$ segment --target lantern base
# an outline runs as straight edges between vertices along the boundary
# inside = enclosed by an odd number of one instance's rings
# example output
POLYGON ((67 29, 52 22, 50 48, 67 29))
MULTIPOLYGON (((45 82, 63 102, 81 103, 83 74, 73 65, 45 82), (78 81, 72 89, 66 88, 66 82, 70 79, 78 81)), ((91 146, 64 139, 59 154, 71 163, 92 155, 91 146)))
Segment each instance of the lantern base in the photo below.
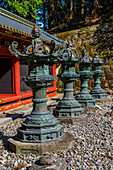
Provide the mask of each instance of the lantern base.
POLYGON ((24 154, 32 153, 40 156, 41 155, 47 152, 57 152, 61 150, 67 150, 71 148, 74 144, 74 136, 71 134, 67 132, 66 132, 64 137, 63 138, 59 140, 46 143, 27 143, 19 141, 15 140, 17 139, 11 139, 13 138, 8 139, 7 144, 8 149, 12 151, 12 152, 24 154))
POLYGON ((92 95, 94 99, 102 99, 107 98, 107 94, 94 94, 92 95))
POLYGON ((87 91, 83 93, 83 92, 78 93, 75 98, 76 98, 76 100, 83 106, 87 106, 85 107, 91 106, 95 106, 95 102, 96 103, 93 99, 94 99, 91 94, 90 95, 87 91))
POLYGON ((92 89, 93 90, 89 93, 93 96, 94 99, 100 99, 107 98, 107 94, 105 93, 103 89, 100 88, 98 89, 99 88, 96 88, 92 89))
POLYGON ((59 118, 74 118, 78 117, 82 115, 84 115, 84 109, 82 108, 65 108, 67 107, 63 108, 58 107, 55 109, 54 109, 53 113, 54 111, 54 116, 58 117, 59 118))
POLYGON ((70 98, 66 98, 66 97, 61 100, 53 111, 54 116, 60 118, 75 118, 79 116, 84 115, 84 108, 81 108, 81 105, 77 102, 79 101, 76 101, 74 97, 70 98))
POLYGON ((78 100, 81 105, 84 106, 88 107, 89 106, 95 106, 96 101, 92 100, 89 100, 85 99, 87 100, 83 99, 84 100, 81 99, 79 100, 78 100))

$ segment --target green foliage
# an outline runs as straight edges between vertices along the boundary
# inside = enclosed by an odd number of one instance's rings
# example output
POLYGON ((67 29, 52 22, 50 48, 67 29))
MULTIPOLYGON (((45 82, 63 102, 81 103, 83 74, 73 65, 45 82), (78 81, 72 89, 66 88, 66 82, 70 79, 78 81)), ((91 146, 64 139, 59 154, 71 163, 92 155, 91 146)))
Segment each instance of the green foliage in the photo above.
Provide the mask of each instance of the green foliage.
POLYGON ((43 2, 42 0, 28 0, 30 1, 26 0, 21 1, 19 0, 4 0, 7 1, 6 9, 9 10, 14 13, 21 16, 22 17, 23 17, 30 20, 30 21, 34 21, 38 19, 38 14, 37 16, 38 10, 38 8, 42 8, 43 2))
POLYGON ((57 82, 57 93, 62 93, 63 91, 63 83, 62 82, 58 77, 57 82))

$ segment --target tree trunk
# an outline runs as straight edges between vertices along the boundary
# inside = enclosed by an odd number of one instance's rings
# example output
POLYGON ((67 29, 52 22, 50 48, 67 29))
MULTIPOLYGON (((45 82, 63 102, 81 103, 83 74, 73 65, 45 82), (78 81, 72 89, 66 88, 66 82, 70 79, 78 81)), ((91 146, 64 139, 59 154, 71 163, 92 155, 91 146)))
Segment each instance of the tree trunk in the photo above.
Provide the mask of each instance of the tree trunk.
POLYGON ((92 0, 92 12, 91 10, 92 16, 97 17, 98 13, 97 11, 99 7, 99 3, 98 0, 92 0))
POLYGON ((85 0, 82 0, 81 5, 81 15, 84 16, 84 10, 85 4, 85 0))
POLYGON ((44 30, 48 30, 47 29, 46 16, 46 5, 45 0, 43 0, 43 10, 44 22, 44 30))
POLYGON ((51 17, 50 10, 50 2, 47 2, 47 7, 48 13, 47 17, 48 15, 48 26, 50 30, 51 28, 51 22, 50 15, 51 17))
POLYGON ((73 0, 70 0, 70 20, 74 19, 73 18, 73 0))
POLYGON ((51 7, 51 12, 52 10, 51 15, 52 20, 51 23, 51 27, 54 28, 55 26, 55 6, 54 2, 52 2, 51 7))
POLYGON ((76 2, 76 13, 77 17, 80 17, 81 15, 81 6, 82 0, 80 0, 76 2))

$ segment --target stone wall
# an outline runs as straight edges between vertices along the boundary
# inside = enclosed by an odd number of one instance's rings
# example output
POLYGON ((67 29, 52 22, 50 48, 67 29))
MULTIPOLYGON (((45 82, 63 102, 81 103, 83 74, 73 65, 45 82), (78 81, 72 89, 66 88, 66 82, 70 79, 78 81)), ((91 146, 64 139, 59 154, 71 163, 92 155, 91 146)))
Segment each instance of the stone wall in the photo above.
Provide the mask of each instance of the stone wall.
MULTIPOLYGON (((54 35, 63 40, 67 40, 67 38, 70 42, 76 44, 74 45, 75 49, 75 52, 79 53, 80 56, 81 54, 81 50, 85 48, 87 49, 88 54, 92 57, 94 57, 95 52, 98 52, 98 56, 102 58, 102 59, 106 59, 108 60, 107 64, 106 64, 102 66, 102 70, 104 70, 104 73, 101 79, 101 84, 102 88, 106 89, 110 90, 109 89, 113 90, 113 58, 112 60, 113 54, 113 23, 105 23, 107 24, 99 25, 95 25, 82 28, 75 30, 65 32, 61 33, 54 34, 54 35)), ((89 90, 91 90, 93 85, 93 78, 91 78, 89 82, 89 90)), ((79 90, 80 82, 78 79, 75 83, 75 88, 76 86, 79 90)), ((79 71, 78 66, 76 66, 76 71, 79 71)))

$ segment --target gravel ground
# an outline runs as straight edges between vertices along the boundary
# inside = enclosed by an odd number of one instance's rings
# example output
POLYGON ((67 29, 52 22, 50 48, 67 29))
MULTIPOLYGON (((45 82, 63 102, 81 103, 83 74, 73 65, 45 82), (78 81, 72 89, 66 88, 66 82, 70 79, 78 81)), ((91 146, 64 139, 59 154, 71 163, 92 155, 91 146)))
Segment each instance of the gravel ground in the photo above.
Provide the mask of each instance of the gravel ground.
MULTIPOLYGON (((64 125, 65 127, 65 131, 67 131, 73 134, 75 138, 75 143, 72 149, 71 149, 66 152, 60 151, 56 153, 50 153, 52 154, 66 159, 67 166, 67 170, 74 170, 79 169, 84 170, 88 170, 92 169, 97 170, 113 170, 113 129, 112 131, 113 125, 113 118, 110 114, 111 112, 111 108, 113 103, 110 101, 104 101, 102 102, 98 102, 97 101, 96 106, 94 109, 90 109, 92 108, 87 109, 88 119, 87 121, 81 121, 77 122, 73 125, 64 125)), ((39 157, 32 154, 26 155, 12 153, 8 151, 5 145, 8 138, 16 135, 17 129, 17 128, 21 126, 21 121, 22 123, 23 119, 17 119, 12 122, 0 128, 0 166, 1 170, 23 170, 27 169, 27 167, 31 166, 33 162, 40 158, 39 157)), ((108 96, 109 99, 112 96, 108 96)))

